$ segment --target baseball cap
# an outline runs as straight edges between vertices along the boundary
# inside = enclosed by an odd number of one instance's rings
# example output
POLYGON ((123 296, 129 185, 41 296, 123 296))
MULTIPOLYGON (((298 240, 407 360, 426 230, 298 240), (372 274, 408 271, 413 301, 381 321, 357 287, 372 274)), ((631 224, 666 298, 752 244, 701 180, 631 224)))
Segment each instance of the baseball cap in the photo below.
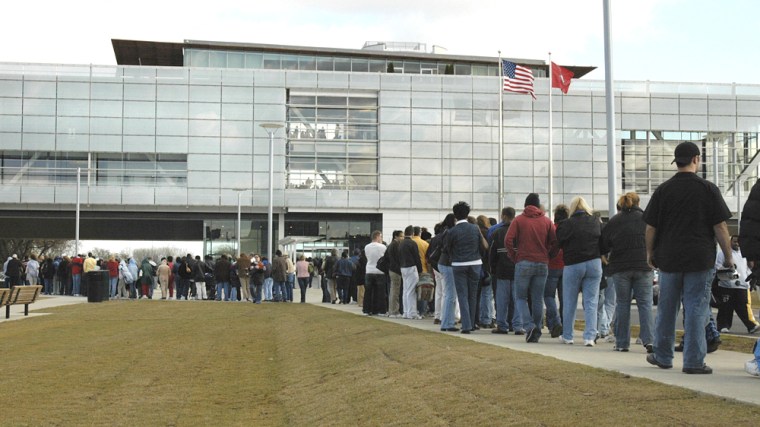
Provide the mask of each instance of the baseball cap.
POLYGON ((700 151, 697 145, 692 142, 688 141, 684 141, 678 145, 675 149, 674 154, 674 160, 670 163, 672 164, 676 162, 683 163, 690 163, 693 157, 700 155, 700 151))

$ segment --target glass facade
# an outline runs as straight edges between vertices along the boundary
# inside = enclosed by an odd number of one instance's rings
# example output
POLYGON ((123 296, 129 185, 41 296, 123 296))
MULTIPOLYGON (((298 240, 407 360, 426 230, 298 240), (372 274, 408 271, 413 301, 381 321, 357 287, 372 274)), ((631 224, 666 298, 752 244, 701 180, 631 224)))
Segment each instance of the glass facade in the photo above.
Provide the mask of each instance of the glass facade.
MULTIPOLYGON (((100 210, 220 213, 235 221, 239 189, 245 189, 241 199, 246 215, 266 214, 269 200, 269 160, 273 158, 273 210, 279 219, 277 238, 287 237, 291 226, 300 234, 330 237, 321 225, 302 217, 291 222, 291 215, 308 213, 315 221, 329 221, 337 215, 380 215, 385 236, 412 223, 432 227, 461 199, 471 204, 475 213, 499 214, 499 78, 465 60, 470 74, 441 74, 441 64, 424 61, 393 64, 405 73, 385 73, 389 64, 358 59, 247 52, 187 52, 188 67, 0 64, 0 209, 18 209, 19 204, 37 209, 70 210, 76 201, 75 168, 85 171, 81 201, 100 210), (285 126, 274 133, 274 149, 270 154, 268 133, 259 125, 272 122, 285 126)), ((757 176, 758 134, 760 130, 760 85, 635 82, 615 82, 616 192, 639 191, 645 206, 650 193, 676 170, 669 162, 674 145, 683 140, 696 141, 703 149, 703 175, 718 184, 731 208, 737 210, 757 176), (737 176, 749 182, 736 187, 737 176)), ((580 195, 605 214, 607 210, 608 173, 604 81, 574 80, 568 94, 553 96, 553 199, 559 204, 580 195)), ((526 95, 507 93, 503 95, 504 202, 520 209, 528 192, 546 195, 549 187, 548 80, 535 79, 536 102, 526 95)), ((242 248, 260 249, 259 234, 242 248)))
POLYGON ((290 90, 288 94, 287 127, 287 188, 313 189, 377 190, 377 165, 378 161, 377 138, 377 93, 354 91, 349 93, 327 92, 310 92, 290 90))

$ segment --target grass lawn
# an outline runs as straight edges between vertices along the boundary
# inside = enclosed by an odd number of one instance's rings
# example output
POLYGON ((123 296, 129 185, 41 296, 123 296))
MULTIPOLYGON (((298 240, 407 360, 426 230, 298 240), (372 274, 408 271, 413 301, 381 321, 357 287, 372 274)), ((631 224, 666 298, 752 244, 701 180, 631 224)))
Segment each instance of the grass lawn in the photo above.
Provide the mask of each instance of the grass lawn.
POLYGON ((84 304, 50 309, 53 315, 0 323, 0 351, 4 365, 0 381, 6 408, 0 418, 0 425, 296 425, 301 426, 420 425, 758 425, 760 408, 620 374, 388 323, 305 304, 263 304, 156 301, 112 301, 99 304, 84 304))

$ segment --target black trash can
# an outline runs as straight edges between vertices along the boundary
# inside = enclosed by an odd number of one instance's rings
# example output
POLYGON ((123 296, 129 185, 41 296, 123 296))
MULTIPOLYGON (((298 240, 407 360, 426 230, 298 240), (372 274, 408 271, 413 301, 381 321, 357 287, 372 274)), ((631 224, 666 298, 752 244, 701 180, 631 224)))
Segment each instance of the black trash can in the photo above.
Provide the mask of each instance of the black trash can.
POLYGON ((88 302, 100 302, 109 300, 109 274, 108 270, 94 270, 96 271, 91 271, 86 274, 86 278, 88 286, 88 292, 87 294, 88 302))

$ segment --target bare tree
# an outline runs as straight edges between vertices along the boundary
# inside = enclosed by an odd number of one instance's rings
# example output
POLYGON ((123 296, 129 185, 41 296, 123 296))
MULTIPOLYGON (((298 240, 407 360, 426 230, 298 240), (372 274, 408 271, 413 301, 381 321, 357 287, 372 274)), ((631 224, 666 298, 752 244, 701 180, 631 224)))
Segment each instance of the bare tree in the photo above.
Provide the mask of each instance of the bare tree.
POLYGON ((23 258, 33 254, 37 255, 54 256, 65 254, 73 255, 74 249, 74 241, 66 240, 51 240, 29 239, 0 239, 0 259, 4 260, 13 254, 17 254, 19 258, 23 258))
POLYGON ((187 253, 187 249, 169 246, 165 246, 163 247, 135 248, 131 251, 134 259, 139 262, 146 257, 150 256, 154 261, 158 262, 162 258, 168 256, 185 256, 187 253))

